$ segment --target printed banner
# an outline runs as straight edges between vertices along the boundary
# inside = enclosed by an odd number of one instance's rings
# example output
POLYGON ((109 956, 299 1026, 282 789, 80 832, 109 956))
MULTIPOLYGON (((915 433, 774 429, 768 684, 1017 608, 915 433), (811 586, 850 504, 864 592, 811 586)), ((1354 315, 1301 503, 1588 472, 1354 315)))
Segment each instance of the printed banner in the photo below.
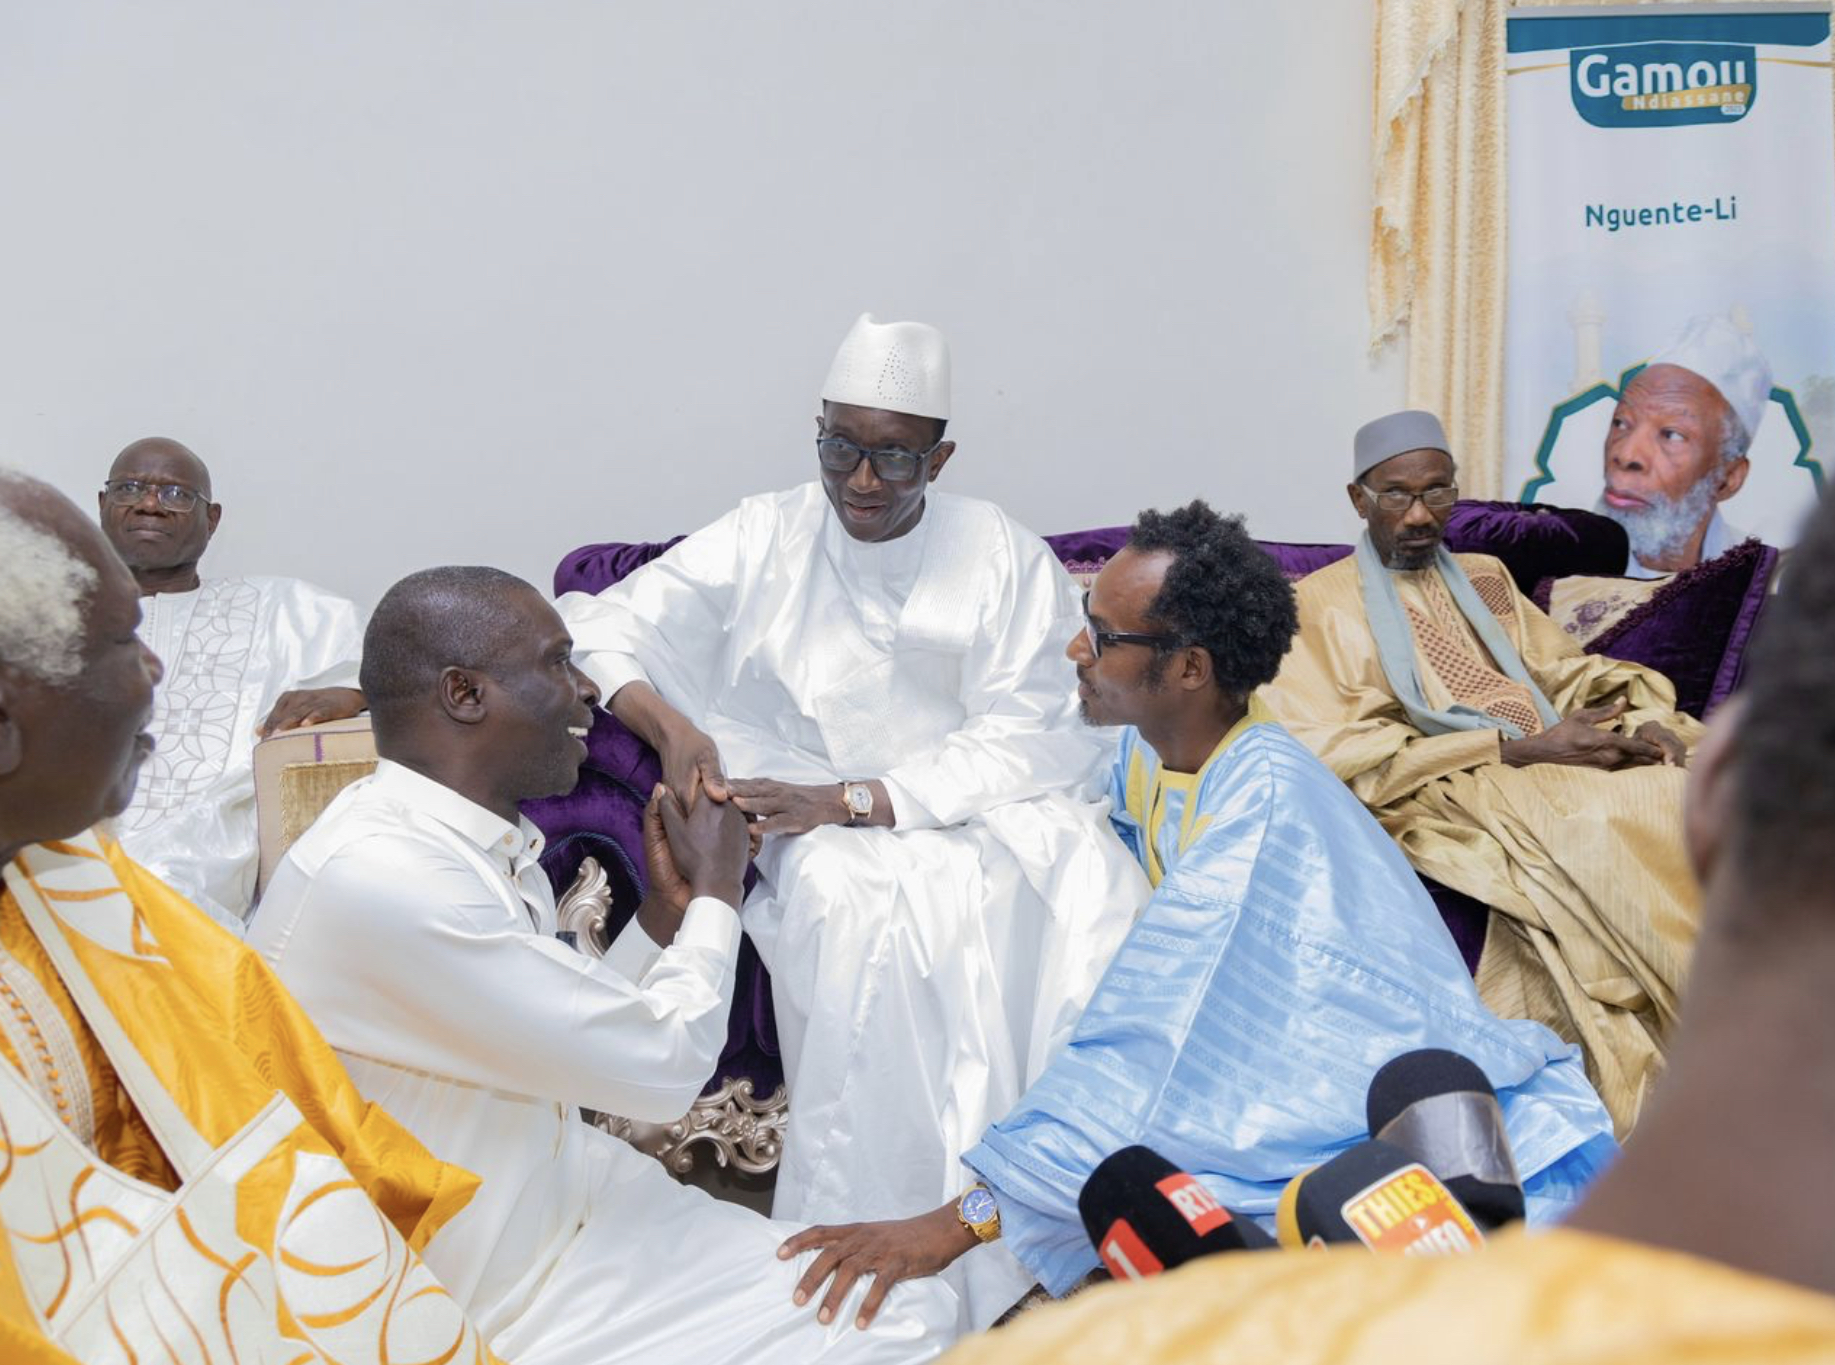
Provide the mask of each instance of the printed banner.
POLYGON ((1629 572, 1644 578, 1691 567, 1750 536, 1785 546, 1823 485, 1822 459, 1835 449, 1835 111, 1828 4, 1670 4, 1592 9, 1514 8, 1507 22, 1509 263, 1505 385, 1505 488, 1524 500, 1600 510, 1625 525, 1633 543, 1629 572))

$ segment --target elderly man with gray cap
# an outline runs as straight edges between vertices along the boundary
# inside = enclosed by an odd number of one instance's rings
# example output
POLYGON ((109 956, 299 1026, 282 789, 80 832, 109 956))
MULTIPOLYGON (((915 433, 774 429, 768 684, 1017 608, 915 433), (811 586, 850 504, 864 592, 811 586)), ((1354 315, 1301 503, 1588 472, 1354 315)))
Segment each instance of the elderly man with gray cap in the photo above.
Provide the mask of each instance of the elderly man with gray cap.
POLYGON ((1639 578, 1662 578, 1723 554, 1744 538, 1721 515, 1720 504, 1741 491, 1749 471, 1748 451, 1769 402, 1772 380, 1769 366, 1748 335, 1723 316, 1702 316, 1692 319, 1674 345, 1651 360, 1627 382, 1617 404, 1604 445, 1604 488, 1596 510, 1623 525, 1631 541, 1626 575, 1639 578))
MULTIPOLYGON (((743 922, 770 971, 792 1111, 775 1194, 774 1215, 807 1223, 908 1217, 964 1194, 959 1157, 1019 1096, 1063 1042, 1149 889, 1138 865, 1108 829, 1107 742, 1081 728, 1065 641, 1083 627, 1078 590, 1045 544, 990 503, 931 491, 953 457, 948 346, 933 326, 861 316, 843 342, 822 388, 811 480, 785 492, 756 496, 603 593, 559 600, 583 669, 615 715, 659 751, 665 780, 683 802, 735 800, 763 839, 743 922)), ((985 1323, 1031 1281, 996 1245, 978 1248, 962 1268, 970 1318, 985 1323)))
POLYGON ((1497 559, 1448 552, 1440 542, 1457 495, 1455 463, 1441 423, 1429 412, 1403 411, 1370 423, 1357 433, 1349 498, 1367 527, 1353 556, 1311 574, 1296 587, 1301 630, 1266 700, 1281 721, 1353 787, 1420 872, 1493 908, 1478 978, 1482 997, 1497 1014, 1539 1020, 1586 1050, 1589 1073, 1623 1137, 1657 1077, 1695 935, 1698 898, 1680 843, 1681 770, 1702 727, 1676 710, 1669 680, 1640 665, 1585 654, 1519 591, 1497 559))

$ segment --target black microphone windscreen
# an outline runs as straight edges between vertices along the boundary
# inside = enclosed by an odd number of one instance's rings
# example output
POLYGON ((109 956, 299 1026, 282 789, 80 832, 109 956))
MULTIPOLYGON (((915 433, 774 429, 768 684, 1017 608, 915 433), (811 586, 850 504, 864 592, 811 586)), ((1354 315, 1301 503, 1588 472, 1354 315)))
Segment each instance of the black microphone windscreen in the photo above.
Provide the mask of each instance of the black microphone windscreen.
POLYGON ((1116 1152, 1095 1167, 1079 1195, 1079 1210, 1087 1235, 1111 1272, 1122 1278, 1140 1278, 1219 1251, 1272 1247, 1274 1240, 1250 1219, 1227 1210, 1199 1180, 1146 1147, 1136 1145, 1116 1152))
POLYGON ((1291 1220, 1296 1240, 1307 1246, 1359 1242, 1375 1250, 1418 1254, 1453 1254, 1476 1250, 1483 1242, 1482 1233, 1458 1199, 1420 1163, 1395 1146, 1375 1140, 1364 1140, 1304 1176, 1291 1193, 1291 1220))
POLYGON ((1493 1229, 1524 1217, 1525 1200, 1495 1092, 1481 1068, 1460 1054, 1440 1049, 1423 1049, 1394 1058, 1375 1073, 1366 1103, 1371 1135, 1402 1149, 1436 1173, 1482 1225, 1493 1229))
POLYGON ((1374 1135, 1390 1123, 1404 1108, 1423 1098, 1446 1093, 1468 1092, 1494 1096, 1494 1090, 1482 1069, 1462 1054, 1443 1049, 1419 1049, 1391 1059, 1375 1073, 1367 1093, 1366 1110, 1369 1131, 1374 1135))

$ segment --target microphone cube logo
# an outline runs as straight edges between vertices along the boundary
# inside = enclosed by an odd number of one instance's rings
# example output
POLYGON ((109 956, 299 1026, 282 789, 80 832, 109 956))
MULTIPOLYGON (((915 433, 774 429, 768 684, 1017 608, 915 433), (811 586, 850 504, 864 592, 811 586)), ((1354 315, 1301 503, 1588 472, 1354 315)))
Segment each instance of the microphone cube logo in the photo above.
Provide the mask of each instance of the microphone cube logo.
POLYGON ((1125 1219, 1117 1219, 1108 1229, 1099 1248, 1101 1259, 1115 1278, 1137 1281, 1163 1272, 1165 1266, 1146 1246, 1125 1219))
POLYGON ((1202 1236, 1232 1221, 1232 1216, 1206 1187, 1189 1173, 1180 1172, 1156 1182, 1155 1186, 1189 1224, 1196 1235, 1202 1236))
POLYGON ((1415 1163, 1396 1171, 1355 1194, 1341 1206, 1341 1216, 1357 1237, 1373 1250, 1408 1255, 1443 1255, 1472 1253, 1483 1245, 1483 1235, 1462 1205, 1423 1165, 1415 1163))
POLYGON ((1587 123, 1604 128, 1660 127, 1727 122, 1743 118, 1756 100, 1757 64, 1753 46, 1718 43, 1660 41, 1570 50, 1570 81, 1573 105, 1587 123))

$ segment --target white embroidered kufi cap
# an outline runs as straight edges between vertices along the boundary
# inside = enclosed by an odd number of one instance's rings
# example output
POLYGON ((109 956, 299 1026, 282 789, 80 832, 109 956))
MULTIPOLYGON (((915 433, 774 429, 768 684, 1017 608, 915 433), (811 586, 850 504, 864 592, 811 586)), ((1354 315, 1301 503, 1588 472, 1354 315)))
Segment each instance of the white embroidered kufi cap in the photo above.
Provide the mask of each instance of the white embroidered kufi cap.
POLYGON ((950 414, 950 363, 947 343, 941 332, 927 324, 905 321, 879 324, 871 314, 861 314, 839 347, 819 395, 823 400, 919 416, 947 420, 950 414))
POLYGON ((1714 386, 1739 418, 1748 442, 1755 437, 1770 398, 1772 375, 1767 361, 1747 334, 1723 315, 1701 315, 1690 320, 1678 341, 1650 360, 1649 365, 1666 364, 1689 370, 1714 386))

